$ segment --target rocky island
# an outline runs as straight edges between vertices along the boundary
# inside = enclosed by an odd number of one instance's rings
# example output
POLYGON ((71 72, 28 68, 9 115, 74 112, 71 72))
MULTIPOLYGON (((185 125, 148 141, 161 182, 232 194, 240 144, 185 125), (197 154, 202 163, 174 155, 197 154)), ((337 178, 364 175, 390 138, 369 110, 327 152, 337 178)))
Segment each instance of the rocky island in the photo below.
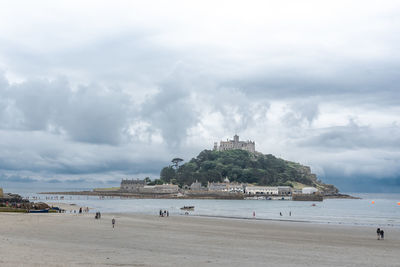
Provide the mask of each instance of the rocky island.
POLYGON ((316 175, 312 173, 310 167, 294 162, 278 158, 271 154, 263 154, 255 150, 255 141, 239 141, 239 136, 235 135, 233 140, 221 141, 219 146, 215 142, 213 150, 203 150, 198 156, 183 164, 183 159, 174 158, 171 165, 163 168, 160 173, 160 178, 152 181, 148 178, 144 179, 123 179, 119 188, 99 188, 92 191, 72 192, 45 192, 55 194, 71 194, 113 196, 121 196, 141 198, 202 198, 225 199, 244 199, 248 198, 263 199, 282 199, 322 201, 323 198, 354 198, 348 195, 340 194, 338 189, 333 185, 324 183, 317 179, 316 175))

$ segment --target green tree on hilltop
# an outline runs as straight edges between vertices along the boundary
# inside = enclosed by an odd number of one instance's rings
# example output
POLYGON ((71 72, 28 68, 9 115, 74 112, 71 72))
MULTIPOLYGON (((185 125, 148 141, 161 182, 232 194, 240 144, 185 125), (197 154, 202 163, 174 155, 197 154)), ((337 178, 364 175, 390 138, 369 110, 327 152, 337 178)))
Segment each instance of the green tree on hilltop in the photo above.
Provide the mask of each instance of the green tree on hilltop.
MULTIPOLYGON (((314 174, 312 174, 309 167, 305 166, 278 158, 270 154, 266 155, 259 153, 255 154, 242 150, 229 150, 225 151, 203 150, 196 158, 192 158, 190 161, 175 168, 171 166, 163 168, 160 174, 160 178, 168 183, 173 179, 181 186, 190 184, 197 180, 205 185, 209 182, 222 182, 225 177, 228 177, 231 182, 247 183, 252 184, 277 186, 278 185, 292 185, 292 182, 302 183, 300 184, 317 186, 319 182, 314 174)), ((326 186, 321 183, 320 185, 326 186)))

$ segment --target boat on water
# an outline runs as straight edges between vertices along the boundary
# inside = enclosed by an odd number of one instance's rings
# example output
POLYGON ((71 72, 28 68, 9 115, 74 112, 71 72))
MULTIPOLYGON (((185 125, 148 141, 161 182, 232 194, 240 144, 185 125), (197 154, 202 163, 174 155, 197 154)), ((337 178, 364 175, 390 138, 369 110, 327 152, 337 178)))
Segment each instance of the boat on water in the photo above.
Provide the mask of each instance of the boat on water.
POLYGON ((195 207, 193 206, 185 206, 179 209, 183 210, 194 210, 195 207))
POLYGON ((49 209, 44 209, 40 210, 29 210, 29 213, 48 213, 49 211, 49 209))

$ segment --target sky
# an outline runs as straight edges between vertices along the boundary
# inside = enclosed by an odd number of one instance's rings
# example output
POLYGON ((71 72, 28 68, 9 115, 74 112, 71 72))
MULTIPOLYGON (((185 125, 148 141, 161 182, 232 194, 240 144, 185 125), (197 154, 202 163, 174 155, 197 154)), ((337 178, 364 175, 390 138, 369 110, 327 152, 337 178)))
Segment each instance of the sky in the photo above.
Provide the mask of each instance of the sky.
POLYGON ((400 192, 400 5, 399 1, 248 1, 150 1, 0 1, 0 184, 23 186, 53 185, 58 187, 117 185, 121 178, 157 178, 162 167, 169 165, 172 158, 180 157, 188 161, 204 149, 212 149, 214 142, 231 138, 237 133, 242 140, 254 140, 258 151, 310 166, 323 182, 336 184, 344 192, 400 192))

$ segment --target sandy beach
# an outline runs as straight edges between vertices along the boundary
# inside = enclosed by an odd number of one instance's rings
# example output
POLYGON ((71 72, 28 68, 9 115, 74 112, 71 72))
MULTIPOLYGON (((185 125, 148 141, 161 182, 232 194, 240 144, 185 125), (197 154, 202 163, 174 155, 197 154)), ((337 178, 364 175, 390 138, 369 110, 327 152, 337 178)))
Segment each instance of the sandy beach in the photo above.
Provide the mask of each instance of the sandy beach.
POLYGON ((160 217, 147 215, 125 214, 104 214, 100 220, 94 220, 94 214, 22 214, 0 213, 0 266, 245 266, 399 266, 400 236, 400 229, 392 228, 385 229, 385 240, 376 240, 375 227, 332 225, 288 222, 228 219, 181 216, 160 217), (111 225, 112 216, 117 220, 115 230, 111 225))

